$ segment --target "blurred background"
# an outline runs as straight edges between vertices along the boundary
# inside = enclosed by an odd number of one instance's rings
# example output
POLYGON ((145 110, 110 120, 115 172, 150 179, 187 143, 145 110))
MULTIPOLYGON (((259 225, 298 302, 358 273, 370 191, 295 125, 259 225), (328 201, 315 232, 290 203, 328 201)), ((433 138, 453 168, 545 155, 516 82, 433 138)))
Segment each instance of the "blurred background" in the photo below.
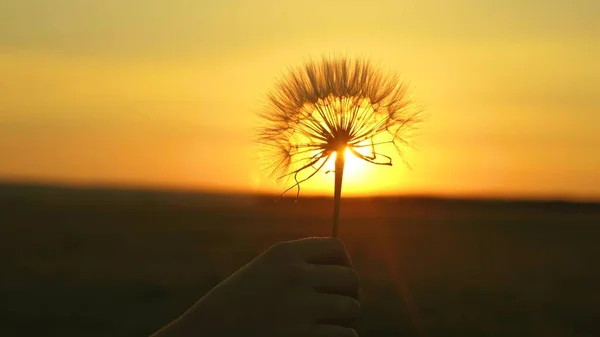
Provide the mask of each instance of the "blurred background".
MULTIPOLYGON (((307 1, 299 3, 268 1, 104 1, 100 2, 21 0, 0 3, 0 177, 6 180, 28 180, 74 184, 99 184, 168 187, 230 191, 276 192, 282 188, 259 171, 251 138, 259 122, 255 116, 278 75, 309 57, 338 54, 369 58, 386 69, 400 73, 412 88, 413 100, 425 108, 427 118, 414 142, 418 151, 408 151, 407 157, 413 168, 365 168, 370 180, 347 179, 345 186, 347 194, 422 194, 548 197, 595 199, 600 198, 600 133, 596 132, 600 121, 600 43, 600 5, 595 1, 429 1, 409 2, 387 1, 307 1)), ((304 191, 310 194, 329 194, 332 176, 315 178, 304 191)))
POLYGON ((0 336, 146 336, 174 318, 224 278, 278 240, 330 235, 332 175, 319 175, 304 185, 299 202, 273 200, 285 187, 261 172, 252 138, 260 122, 256 115, 279 75, 309 58, 330 55, 365 57, 398 74, 410 85, 412 99, 424 108, 425 119, 406 154, 411 170, 396 159, 392 168, 347 162, 340 232, 361 277, 363 315, 355 327, 361 336, 599 336, 600 304, 597 239, 600 234, 600 64, 600 2, 590 0, 422 1, 157 1, 8 0, 0 2, 0 280, 0 336))

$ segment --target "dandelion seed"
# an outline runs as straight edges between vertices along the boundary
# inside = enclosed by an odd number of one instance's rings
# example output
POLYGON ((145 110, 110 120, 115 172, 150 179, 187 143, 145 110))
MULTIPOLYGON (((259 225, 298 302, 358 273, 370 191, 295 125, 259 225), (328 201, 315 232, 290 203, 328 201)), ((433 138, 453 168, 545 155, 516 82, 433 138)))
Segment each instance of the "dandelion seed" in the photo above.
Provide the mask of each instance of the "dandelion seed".
POLYGON ((380 152, 379 148, 385 144, 393 144, 402 159, 402 148, 410 143, 407 138, 419 119, 420 110, 415 108, 407 96, 406 87, 397 75, 386 74, 380 71, 367 60, 355 60, 347 58, 323 58, 319 61, 307 61, 303 66, 292 69, 276 83, 275 87, 267 96, 267 105, 259 114, 265 123, 258 129, 257 140, 262 146, 262 160, 270 174, 280 180, 293 179, 294 183, 281 194, 283 195, 296 187, 298 196, 300 192, 300 185, 320 172, 335 152, 334 214, 332 236, 337 236, 346 148, 352 154, 363 160, 376 165, 392 165, 392 156, 380 152))

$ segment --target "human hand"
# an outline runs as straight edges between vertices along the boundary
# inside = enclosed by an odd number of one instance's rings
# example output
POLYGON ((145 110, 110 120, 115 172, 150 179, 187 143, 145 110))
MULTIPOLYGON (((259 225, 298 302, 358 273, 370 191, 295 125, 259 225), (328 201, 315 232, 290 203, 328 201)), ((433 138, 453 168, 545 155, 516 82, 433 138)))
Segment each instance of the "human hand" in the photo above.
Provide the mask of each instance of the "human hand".
POLYGON ((359 280, 343 244, 338 238, 309 238, 299 240, 277 243, 218 285, 201 299, 180 318, 159 332, 156 336, 203 336, 210 337, 251 336, 272 337, 278 336, 350 337, 357 336, 356 332, 347 326, 359 316, 360 306, 358 300, 359 280))

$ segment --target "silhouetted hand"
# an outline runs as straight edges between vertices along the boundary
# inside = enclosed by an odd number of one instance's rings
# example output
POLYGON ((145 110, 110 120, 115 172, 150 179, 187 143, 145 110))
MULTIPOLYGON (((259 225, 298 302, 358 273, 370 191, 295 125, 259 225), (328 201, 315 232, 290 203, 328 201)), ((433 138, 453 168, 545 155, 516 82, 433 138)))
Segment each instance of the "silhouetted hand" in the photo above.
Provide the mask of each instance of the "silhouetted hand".
POLYGON ((203 297, 181 317, 160 331, 154 336, 192 336, 215 337, 228 336, 292 337, 299 336, 346 337, 357 336, 356 332, 347 326, 359 316, 360 306, 358 300, 359 280, 342 242, 333 238, 309 238, 276 244, 225 280, 203 297))

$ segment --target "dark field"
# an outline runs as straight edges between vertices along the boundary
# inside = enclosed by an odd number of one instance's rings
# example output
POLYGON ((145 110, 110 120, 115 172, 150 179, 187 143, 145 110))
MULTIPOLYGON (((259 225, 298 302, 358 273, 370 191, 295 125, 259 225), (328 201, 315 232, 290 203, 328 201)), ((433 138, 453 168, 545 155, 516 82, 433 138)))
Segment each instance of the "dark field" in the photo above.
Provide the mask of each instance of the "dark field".
MULTIPOLYGON (((308 236, 330 235, 331 199, 304 199, 295 205, 290 198, 275 204, 272 197, 232 196, 141 191, 86 190, 0 185, 0 336, 146 336, 178 315, 221 280, 275 242, 308 236)), ((348 199, 343 202, 340 235, 347 246, 362 281, 362 317, 355 327, 360 336, 600 336, 600 205, 551 202, 507 202, 442 200, 422 198, 388 198, 384 199, 348 199)))

